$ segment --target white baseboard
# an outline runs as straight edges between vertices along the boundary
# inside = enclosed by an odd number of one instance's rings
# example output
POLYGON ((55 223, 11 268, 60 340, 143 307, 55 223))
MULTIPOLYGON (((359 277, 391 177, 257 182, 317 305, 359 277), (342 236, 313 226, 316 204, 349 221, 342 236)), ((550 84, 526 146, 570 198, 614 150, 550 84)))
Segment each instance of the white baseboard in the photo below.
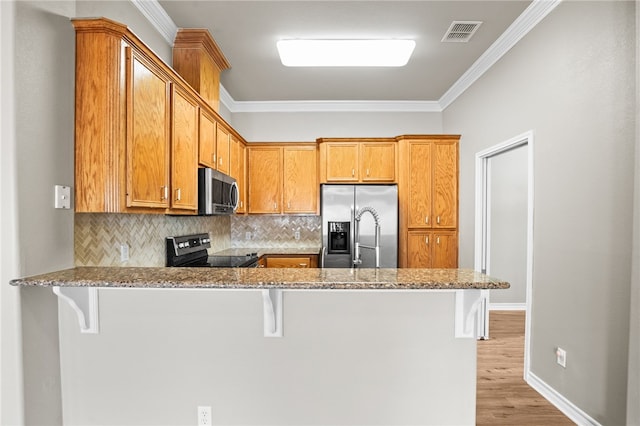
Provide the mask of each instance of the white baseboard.
POLYGON ((489 303, 489 311, 526 311, 526 303, 489 303))
POLYGON ((570 401, 535 375, 529 371, 526 375, 525 379, 528 384, 575 423, 581 426, 600 426, 602 425, 592 418, 586 413, 576 406, 570 401))

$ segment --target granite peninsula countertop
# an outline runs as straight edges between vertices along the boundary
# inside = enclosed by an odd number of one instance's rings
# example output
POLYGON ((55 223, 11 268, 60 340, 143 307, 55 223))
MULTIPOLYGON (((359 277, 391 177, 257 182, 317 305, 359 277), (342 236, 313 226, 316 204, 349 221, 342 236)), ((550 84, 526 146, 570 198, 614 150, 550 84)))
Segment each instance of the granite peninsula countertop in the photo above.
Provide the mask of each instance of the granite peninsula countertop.
POLYGON ((16 286, 40 286, 126 288, 172 288, 253 289, 314 290, 428 290, 487 289, 505 289, 510 287, 509 283, 472 270, 462 269, 365 269, 273 268, 179 268, 157 267, 78 267, 55 272, 12 280, 10 284, 16 286))

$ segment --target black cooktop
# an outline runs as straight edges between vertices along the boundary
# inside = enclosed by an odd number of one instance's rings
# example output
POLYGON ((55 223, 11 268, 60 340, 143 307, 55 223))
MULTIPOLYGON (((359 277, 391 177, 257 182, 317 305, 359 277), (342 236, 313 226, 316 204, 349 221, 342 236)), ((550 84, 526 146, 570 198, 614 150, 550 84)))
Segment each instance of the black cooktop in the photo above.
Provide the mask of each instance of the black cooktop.
POLYGON ((207 250, 211 246, 209 234, 195 234, 175 237, 168 237, 166 240, 166 266, 177 267, 257 267, 258 258, 257 253, 248 253, 245 255, 236 256, 228 255, 213 255, 209 256, 207 250))

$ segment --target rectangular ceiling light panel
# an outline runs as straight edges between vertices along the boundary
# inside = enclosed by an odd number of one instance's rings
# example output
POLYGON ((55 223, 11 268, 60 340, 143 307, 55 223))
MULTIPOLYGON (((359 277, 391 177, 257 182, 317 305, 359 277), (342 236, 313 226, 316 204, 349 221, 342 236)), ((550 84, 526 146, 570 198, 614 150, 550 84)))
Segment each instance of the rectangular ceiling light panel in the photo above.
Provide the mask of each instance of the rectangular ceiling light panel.
POLYGON ((415 47, 415 40, 398 40, 394 39, 376 40, 318 40, 292 39, 277 41, 277 47, 282 64, 289 67, 398 67, 406 65, 415 47))

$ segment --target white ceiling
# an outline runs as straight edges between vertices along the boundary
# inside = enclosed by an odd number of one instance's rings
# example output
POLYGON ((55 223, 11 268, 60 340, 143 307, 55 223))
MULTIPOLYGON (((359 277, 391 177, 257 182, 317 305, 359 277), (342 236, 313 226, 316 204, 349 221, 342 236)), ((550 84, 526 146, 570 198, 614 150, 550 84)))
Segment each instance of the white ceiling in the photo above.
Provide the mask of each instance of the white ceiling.
POLYGON ((233 100, 241 103, 266 101, 440 101, 474 64, 510 26, 531 4, 531 0, 486 1, 482 0, 464 1, 374 1, 370 0, 350 1, 323 0, 319 1, 245 1, 159 0, 158 3, 177 27, 194 28, 207 28, 231 64, 231 68, 222 73, 221 83, 233 100), (276 48, 276 41, 283 38, 387 38, 414 38, 417 44, 413 55, 407 66, 399 68, 287 68, 280 63, 276 48), (482 25, 468 43, 442 43, 441 39, 453 20, 483 21, 482 25))

